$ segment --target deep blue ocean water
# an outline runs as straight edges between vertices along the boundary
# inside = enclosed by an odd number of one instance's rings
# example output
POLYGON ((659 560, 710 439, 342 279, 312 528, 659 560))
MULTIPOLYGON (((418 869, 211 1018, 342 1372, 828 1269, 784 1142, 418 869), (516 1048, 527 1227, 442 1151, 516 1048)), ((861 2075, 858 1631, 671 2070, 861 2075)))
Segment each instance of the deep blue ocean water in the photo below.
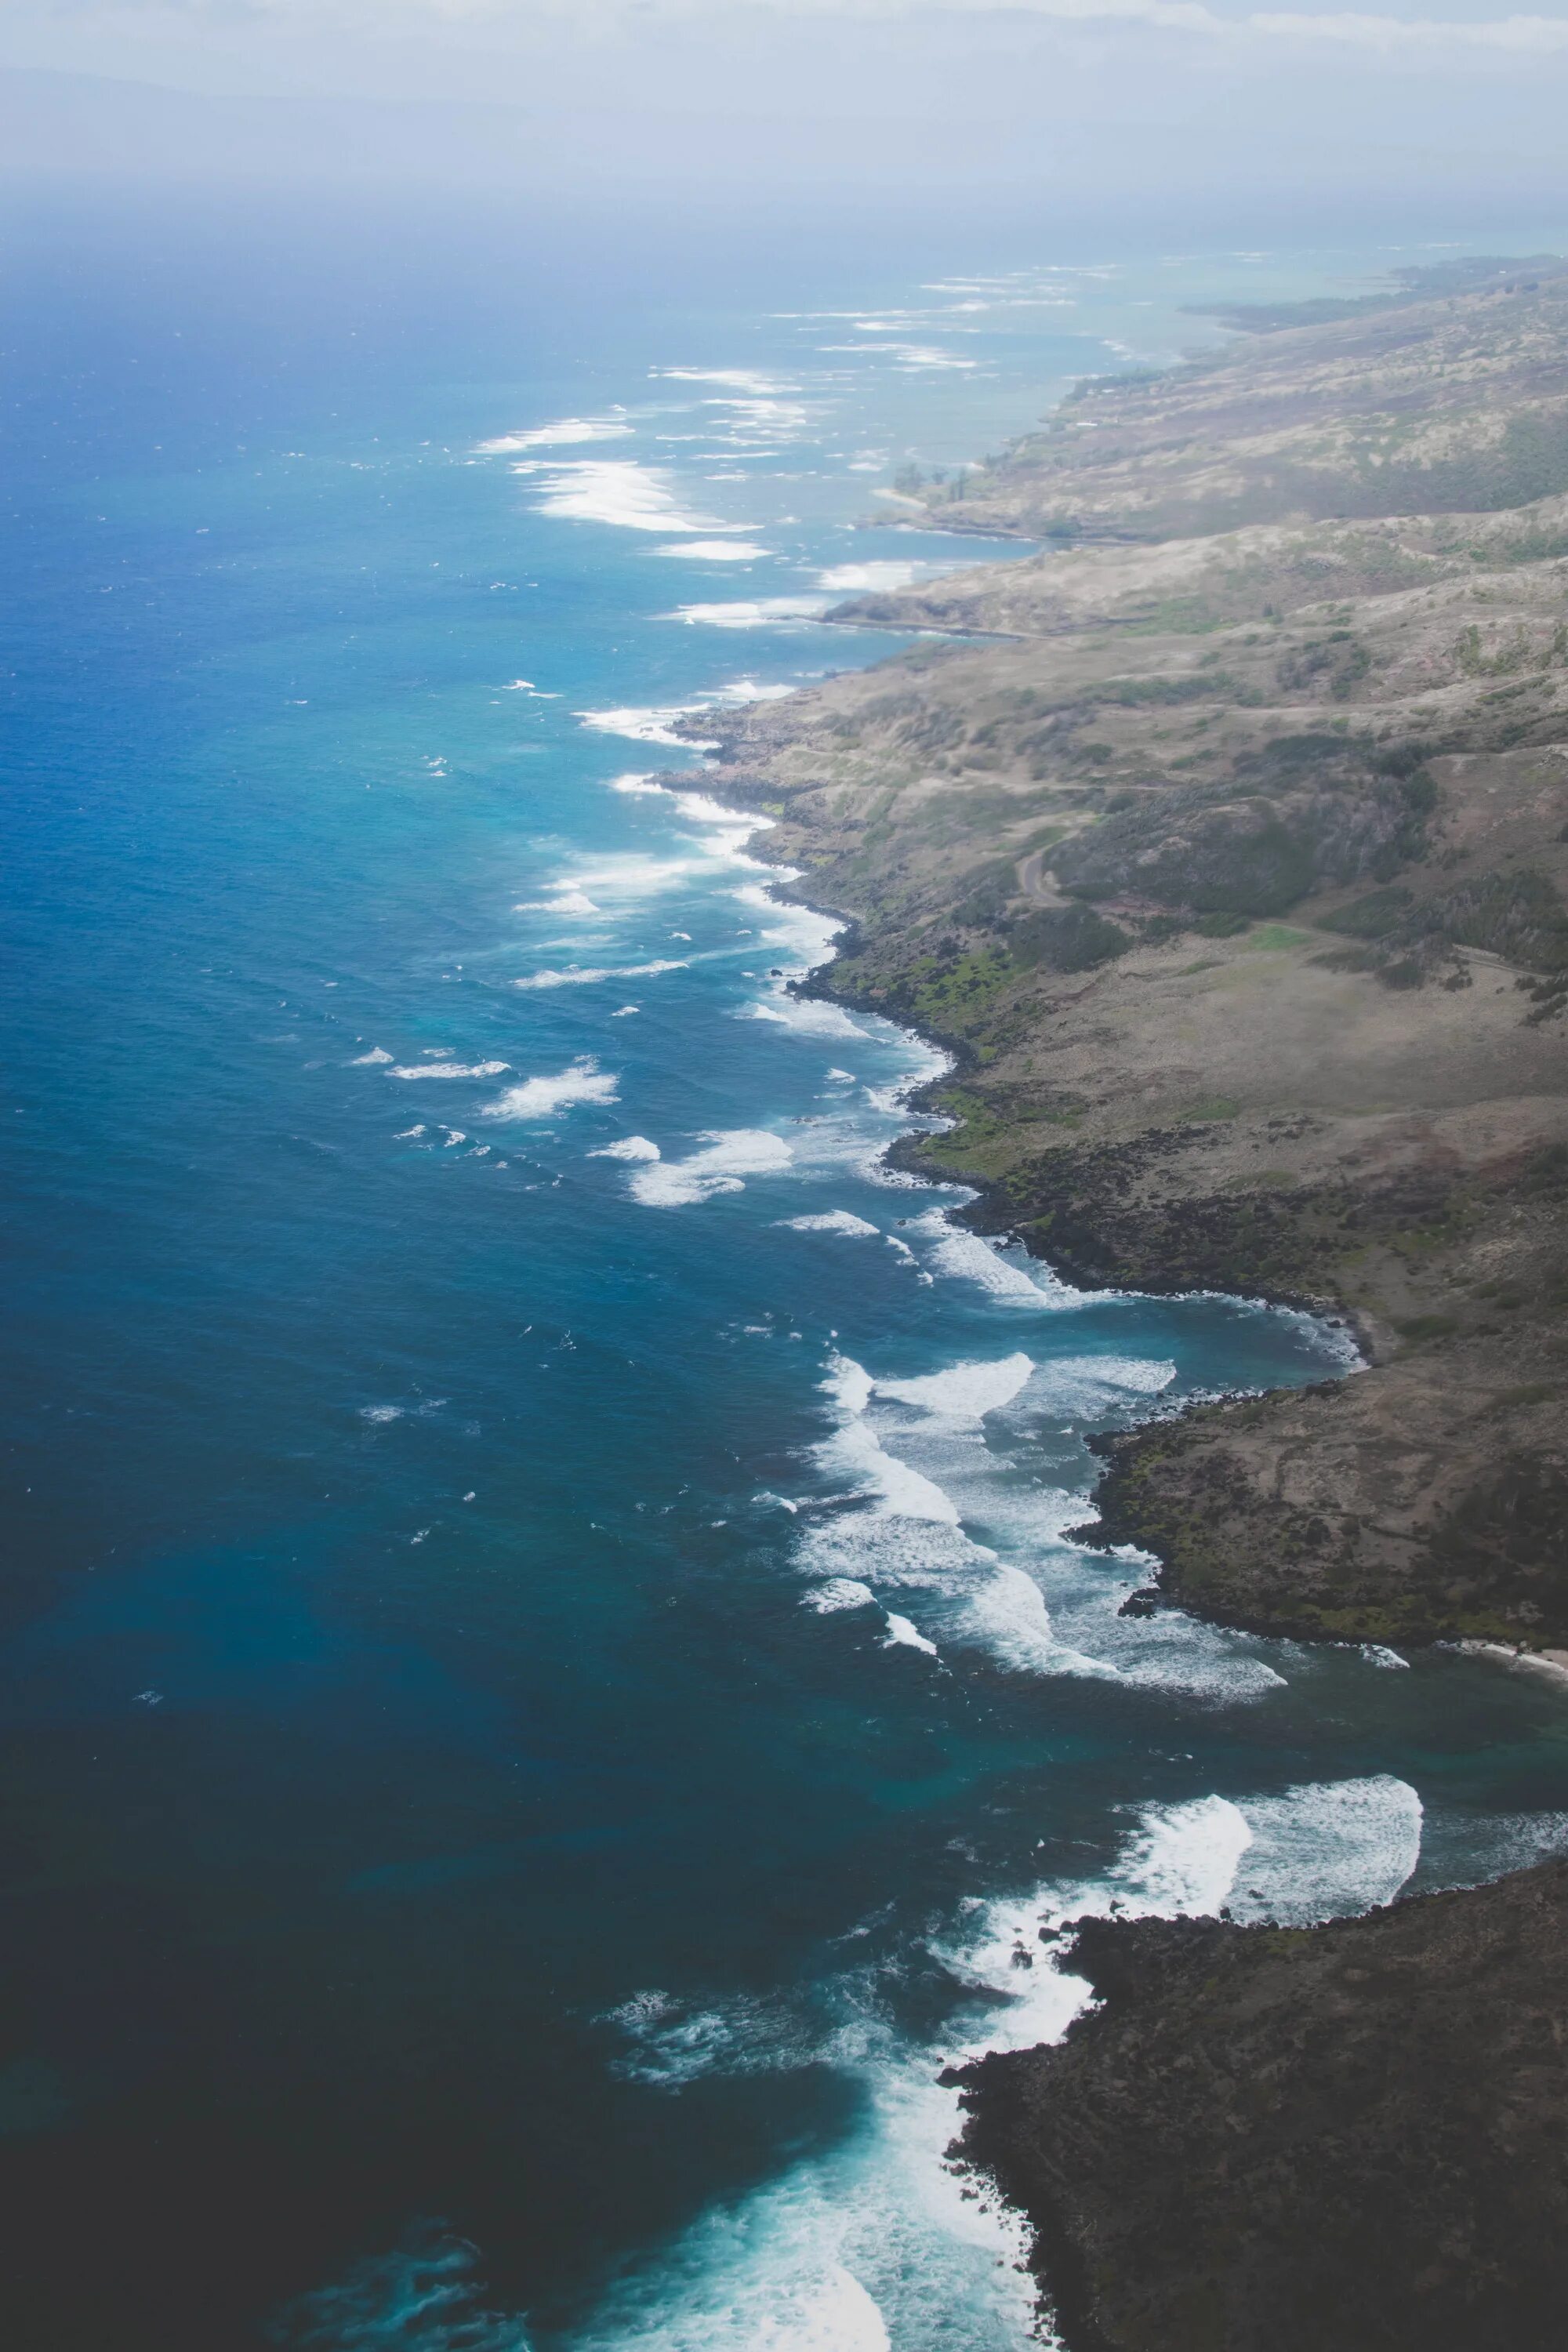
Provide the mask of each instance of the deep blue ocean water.
POLYGON ((837 593, 990 551, 862 520, 900 462, 952 465, 998 444, 1077 373, 1166 357, 1208 332, 1176 307, 1216 292, 1313 290, 1369 257, 1019 253, 971 230, 938 256, 806 228, 752 247, 555 224, 314 223, 289 215, 38 211, 13 223, 6 315, 8 1387, 0 2042, 0 2301, 18 2346, 498 2352, 863 2352, 1023 2344, 1031 2315, 1015 2234, 942 2170, 956 2109, 934 2076, 955 2053, 1058 2030, 1075 1997, 1036 1945, 1039 1919, 1117 1904, 1303 1919, 1529 1859, 1568 1832, 1568 1755, 1558 1694, 1483 1663, 1276 1643, 1116 1611, 1145 1570, 1067 1542, 1094 1475, 1084 1436, 1199 1391, 1320 1378, 1345 1361, 1344 1335, 1241 1300, 1083 1297, 947 1223, 961 1196, 890 1179, 878 1162, 938 1057, 907 1034, 789 992, 830 950, 831 923, 774 898, 759 837, 688 783, 668 716, 881 657, 898 641, 816 621, 837 593))

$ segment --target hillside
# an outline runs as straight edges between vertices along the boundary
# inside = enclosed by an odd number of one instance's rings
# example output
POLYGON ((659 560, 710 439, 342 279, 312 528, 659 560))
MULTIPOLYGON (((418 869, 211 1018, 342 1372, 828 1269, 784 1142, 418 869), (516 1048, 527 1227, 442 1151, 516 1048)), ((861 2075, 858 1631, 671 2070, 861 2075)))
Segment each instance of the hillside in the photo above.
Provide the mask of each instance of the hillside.
POLYGON ((982 635, 921 642, 892 662, 724 719, 719 788, 776 816, 771 850, 802 869, 801 894, 853 916, 857 933, 822 984, 950 1040, 961 1066, 937 1097, 955 1125, 907 1149, 910 1164, 984 1184, 976 1223, 1016 1234, 1080 1284, 1220 1288, 1311 1303, 1353 1317, 1371 1369, 1323 1391, 1228 1404, 1117 1441, 1101 1497, 1108 1535, 1156 1551, 1164 1595, 1245 1625, 1364 1640, 1465 1636, 1544 1649, 1568 1645, 1568 267, 1533 262, 1529 278, 1257 337, 1157 383, 1105 383, 935 511, 963 528, 1073 526, 1076 544, 845 608, 843 616, 982 635))

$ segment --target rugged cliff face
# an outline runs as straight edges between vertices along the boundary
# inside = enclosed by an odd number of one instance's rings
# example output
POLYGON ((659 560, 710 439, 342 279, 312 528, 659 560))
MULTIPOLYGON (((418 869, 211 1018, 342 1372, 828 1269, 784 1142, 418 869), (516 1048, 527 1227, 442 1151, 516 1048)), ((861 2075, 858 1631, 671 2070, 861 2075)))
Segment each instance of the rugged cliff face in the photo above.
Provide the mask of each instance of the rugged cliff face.
POLYGON ((954 1045, 961 1070, 936 1097, 955 1125, 909 1150, 911 1164, 984 1183, 976 1223, 1013 1231, 1080 1283, 1230 1289, 1312 1302, 1353 1318, 1370 1369, 1328 1393, 1225 1406, 1118 1443, 1102 1497, 1110 1528, 1158 1553, 1166 1594, 1239 1623, 1360 1638, 1466 1636, 1551 1649, 1568 1639, 1568 268, 1539 262, 1336 323, 1285 329, 1149 384, 1107 384, 971 483, 965 520, 1036 531, 1070 490, 1080 543, 845 610, 919 627, 1005 632, 985 643, 924 642, 891 663, 727 720, 720 786, 774 815, 773 848, 806 871, 802 890, 858 918, 851 950, 825 977, 831 992, 913 1020, 954 1045), (1083 544, 1089 525, 1137 533, 1142 544, 1083 544))
POLYGON ((988 2056, 960 2076, 970 2116, 958 2154, 1025 2210, 1037 2232, 1037 2265, 1071 2352, 1545 2352, 1563 2342, 1568 2221, 1568 1864, 1554 1863, 1478 1890, 1432 1895, 1321 1928, 1282 1930, 1197 1920, 1084 1923, 1070 1959, 1101 1998, 1058 2047, 988 2056))

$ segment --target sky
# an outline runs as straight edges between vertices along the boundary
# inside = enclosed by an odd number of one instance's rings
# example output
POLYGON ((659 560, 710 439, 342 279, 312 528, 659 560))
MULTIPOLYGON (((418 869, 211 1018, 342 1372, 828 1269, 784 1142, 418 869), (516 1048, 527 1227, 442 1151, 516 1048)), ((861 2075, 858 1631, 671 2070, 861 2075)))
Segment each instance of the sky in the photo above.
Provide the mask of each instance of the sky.
POLYGON ((1427 0, 1418 8, 1260 10, 1199 0, 7 0, 0 14, 0 173, 287 174, 626 185, 910 190, 1028 186, 1067 199, 1257 210, 1269 224, 1292 207, 1426 206, 1518 223, 1568 215, 1562 124, 1568 120, 1568 14, 1510 13, 1476 0, 1427 0))

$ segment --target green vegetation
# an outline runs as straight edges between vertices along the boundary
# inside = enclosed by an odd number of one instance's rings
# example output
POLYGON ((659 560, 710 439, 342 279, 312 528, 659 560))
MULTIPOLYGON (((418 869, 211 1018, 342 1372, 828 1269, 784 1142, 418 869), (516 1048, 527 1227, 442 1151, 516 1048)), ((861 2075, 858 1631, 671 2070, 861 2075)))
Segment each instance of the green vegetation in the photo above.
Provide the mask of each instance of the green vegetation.
POLYGON ((1248 931, 1243 941, 1244 950, 1250 952, 1277 953, 1307 944, 1311 934, 1292 927, 1277 923, 1265 923, 1255 927, 1248 931))
POLYGON ((1122 953, 1133 943, 1130 933, 1085 905, 1043 910, 1025 917, 1012 926, 1009 936, 1014 958, 1019 968, 1027 971, 1044 963, 1063 974, 1089 970, 1122 953))

